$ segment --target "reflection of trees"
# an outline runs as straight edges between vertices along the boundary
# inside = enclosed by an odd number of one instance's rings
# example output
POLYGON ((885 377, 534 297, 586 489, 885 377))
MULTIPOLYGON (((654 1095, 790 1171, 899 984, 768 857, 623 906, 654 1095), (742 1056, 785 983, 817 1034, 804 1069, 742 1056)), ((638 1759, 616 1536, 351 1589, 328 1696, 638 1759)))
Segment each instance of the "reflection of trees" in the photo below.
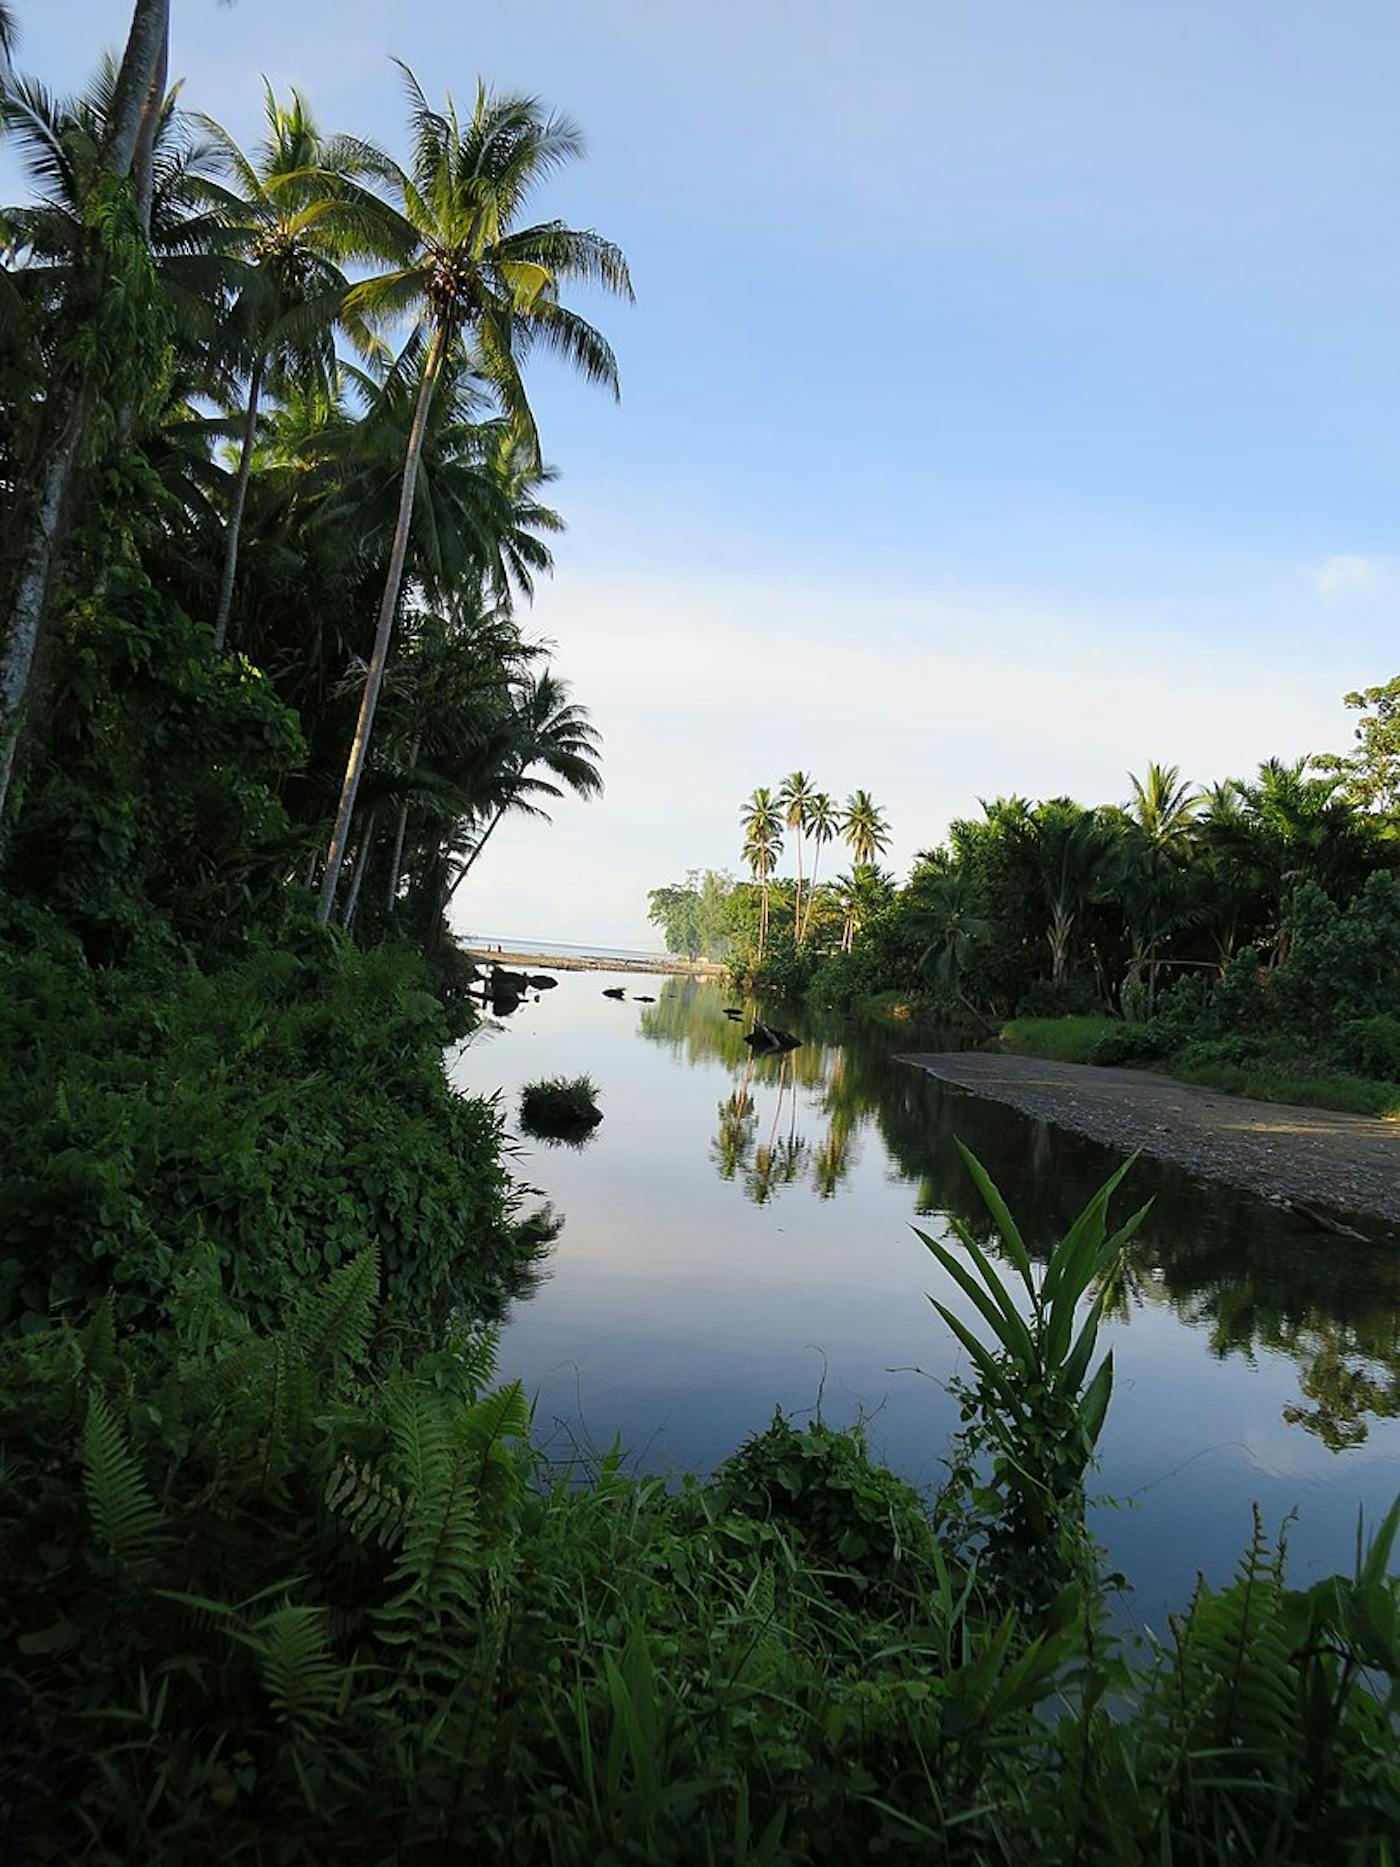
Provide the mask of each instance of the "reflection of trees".
MULTIPOLYGON (((803 1047, 784 1058, 752 1058, 743 1040, 744 1026, 723 1018, 723 994, 712 985, 667 979, 656 1005, 643 1009, 642 1033, 696 1063, 719 1062, 734 1071, 734 1092, 721 1106, 711 1156, 719 1173, 762 1204, 780 1187, 807 1184, 816 1198, 832 1198, 851 1170, 863 1131, 873 1126, 922 1215, 957 1215, 983 1244, 994 1245, 990 1223, 956 1149, 956 1136, 985 1162, 1019 1221, 1031 1253, 1043 1258, 1119 1160, 1110 1150, 946 1085, 898 1060, 900 1036, 804 1007, 784 1007, 780 1020, 804 1038, 803 1047), (814 1147, 799 1131, 805 1112, 820 1113, 825 1128, 814 1147)), ((1148 1305, 1165 1307, 1207 1340, 1217 1358, 1286 1356, 1299 1372, 1300 1400, 1284 1416, 1336 1451, 1363 1443, 1371 1420, 1400 1417, 1400 1260, 1393 1251, 1334 1241, 1293 1216, 1223 1187, 1201 1188, 1172 1167, 1142 1159, 1115 1202, 1119 1217, 1150 1198, 1154 1205, 1110 1296, 1110 1314, 1125 1324, 1148 1305)))

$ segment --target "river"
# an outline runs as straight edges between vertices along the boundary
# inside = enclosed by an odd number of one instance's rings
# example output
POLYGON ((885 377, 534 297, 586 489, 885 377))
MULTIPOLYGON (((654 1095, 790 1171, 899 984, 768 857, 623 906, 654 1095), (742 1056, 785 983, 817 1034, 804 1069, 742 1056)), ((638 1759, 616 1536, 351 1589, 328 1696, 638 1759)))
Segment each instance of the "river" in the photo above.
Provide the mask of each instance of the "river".
MULTIPOLYGON (((971 1146, 999 1185, 1035 1253, 1043 1252, 1120 1160, 1110 1150, 942 1084, 897 1058, 912 1038, 788 1007, 777 1019, 806 1040, 785 1059, 751 1060, 723 987, 687 979, 613 975, 628 1001, 606 998, 599 974, 576 973, 462 1047, 451 1064, 459 1088, 501 1095, 514 1134, 520 1086, 539 1077, 587 1072, 600 1086, 605 1119, 582 1149, 521 1139, 517 1170, 565 1220, 537 1291, 514 1306, 501 1341, 500 1369, 537 1395, 537 1438, 560 1460, 619 1441, 639 1469, 708 1472, 779 1407, 799 1417, 864 1421, 875 1454, 920 1486, 936 1486, 957 1410, 939 1382, 961 1365, 958 1347, 926 1298, 931 1293, 973 1324, 977 1318, 916 1237, 915 1227, 947 1239, 946 1213, 984 1224, 954 1137, 971 1146)), ((1123 1612, 1160 1630, 1166 1609, 1186 1601, 1198 1570, 1223 1581, 1249 1538, 1254 1502, 1272 1530, 1290 1516, 1291 1573, 1301 1584, 1352 1561, 1358 1506, 1374 1523, 1400 1488, 1400 1256, 1393 1245, 1364 1246, 1319 1233, 1267 1203, 1141 1160, 1119 1198, 1119 1216, 1154 1198, 1103 1341, 1115 1350, 1116 1384, 1095 1481, 1094 1532, 1130 1585, 1123 1612)))

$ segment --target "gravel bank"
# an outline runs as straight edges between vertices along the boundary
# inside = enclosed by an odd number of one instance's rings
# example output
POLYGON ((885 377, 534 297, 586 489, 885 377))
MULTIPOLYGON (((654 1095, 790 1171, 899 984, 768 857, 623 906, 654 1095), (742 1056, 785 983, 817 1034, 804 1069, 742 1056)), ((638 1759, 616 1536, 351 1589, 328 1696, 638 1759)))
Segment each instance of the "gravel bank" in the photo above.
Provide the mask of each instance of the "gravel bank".
POLYGON ((1204 1177, 1224 1181, 1280 1202, 1295 1202, 1400 1223, 1400 1124, 1351 1114, 1254 1101, 1147 1072, 974 1052, 911 1055, 904 1059, 949 1083, 1125 1151, 1140 1150, 1204 1177))

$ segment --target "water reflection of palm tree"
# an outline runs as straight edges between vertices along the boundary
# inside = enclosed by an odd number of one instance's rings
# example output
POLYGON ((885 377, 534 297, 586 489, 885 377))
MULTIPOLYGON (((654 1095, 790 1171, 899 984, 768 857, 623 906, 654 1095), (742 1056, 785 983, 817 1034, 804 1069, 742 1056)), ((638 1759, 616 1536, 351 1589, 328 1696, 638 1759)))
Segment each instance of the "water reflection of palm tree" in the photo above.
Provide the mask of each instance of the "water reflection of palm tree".
POLYGON ((832 1113, 824 1139, 814 1158, 813 1165, 813 1182, 819 1198, 830 1199, 850 1171, 853 1119, 849 1112, 839 1111, 832 1113))
POLYGON ((719 1106, 719 1128, 709 1150, 721 1179, 732 1181, 741 1168, 747 1168, 756 1122, 756 1109, 748 1102, 746 1090, 732 1095, 719 1106))

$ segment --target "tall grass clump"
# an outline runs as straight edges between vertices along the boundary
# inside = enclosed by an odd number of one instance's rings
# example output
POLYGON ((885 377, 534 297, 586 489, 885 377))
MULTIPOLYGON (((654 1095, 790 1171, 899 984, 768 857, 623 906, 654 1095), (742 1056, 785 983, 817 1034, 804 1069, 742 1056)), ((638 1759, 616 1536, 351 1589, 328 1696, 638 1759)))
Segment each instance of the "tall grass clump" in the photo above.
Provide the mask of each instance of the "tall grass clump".
POLYGON ((523 1090, 521 1098, 521 1124, 528 1132, 549 1138, 572 1139, 587 1135, 603 1118, 597 1103, 600 1092, 597 1085, 585 1074, 572 1078, 557 1077, 530 1084, 523 1090))

